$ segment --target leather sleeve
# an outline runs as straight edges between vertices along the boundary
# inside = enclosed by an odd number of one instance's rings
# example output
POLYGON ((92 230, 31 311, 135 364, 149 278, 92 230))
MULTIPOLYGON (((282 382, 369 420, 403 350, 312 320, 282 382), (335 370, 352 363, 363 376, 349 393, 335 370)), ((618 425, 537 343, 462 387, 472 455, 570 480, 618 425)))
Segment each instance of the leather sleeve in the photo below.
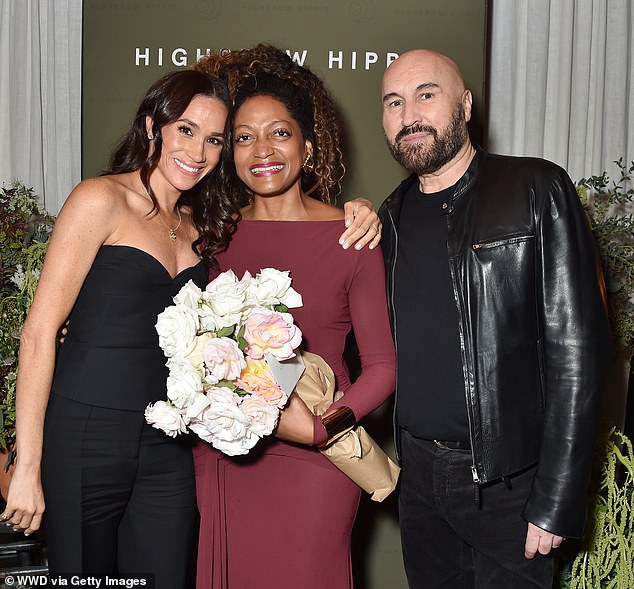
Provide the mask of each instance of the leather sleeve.
POLYGON ((544 426, 538 467, 533 486, 523 514, 528 521, 552 533, 566 537, 579 537, 583 535, 585 521, 587 484, 594 447, 601 386, 611 358, 611 341, 605 307, 603 283, 594 242, 573 184, 563 170, 558 169, 550 185, 543 186, 545 193, 543 200, 536 196, 537 254, 537 299, 542 359, 542 381, 545 400, 544 426))

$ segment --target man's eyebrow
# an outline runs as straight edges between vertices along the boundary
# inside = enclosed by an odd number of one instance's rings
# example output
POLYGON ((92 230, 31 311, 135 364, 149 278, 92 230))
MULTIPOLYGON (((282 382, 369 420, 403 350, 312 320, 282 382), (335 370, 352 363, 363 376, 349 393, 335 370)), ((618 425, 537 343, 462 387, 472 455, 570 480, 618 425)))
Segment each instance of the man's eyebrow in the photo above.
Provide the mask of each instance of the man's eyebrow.
MULTIPOLYGON (((416 88, 416 92, 419 92, 423 90, 438 89, 441 87, 437 83, 433 82, 426 82, 419 84, 416 88)), ((385 102, 392 98, 397 97, 401 95, 395 92, 391 92, 384 95, 382 100, 385 102)))

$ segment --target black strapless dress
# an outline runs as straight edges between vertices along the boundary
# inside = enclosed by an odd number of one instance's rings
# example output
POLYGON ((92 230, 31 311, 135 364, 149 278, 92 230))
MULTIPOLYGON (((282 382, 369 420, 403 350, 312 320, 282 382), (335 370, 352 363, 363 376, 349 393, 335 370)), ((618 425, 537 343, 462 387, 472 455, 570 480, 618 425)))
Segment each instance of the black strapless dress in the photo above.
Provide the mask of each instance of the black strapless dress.
POLYGON ((207 283, 207 268, 202 262, 184 270, 173 279, 161 263, 148 253, 129 246, 101 246, 71 312, 69 334, 58 357, 45 424, 42 475, 46 504, 45 525, 51 574, 112 575, 153 575, 157 588, 174 589, 189 586, 186 577, 191 556, 196 517, 194 481, 190 442, 186 436, 173 440, 145 423, 143 412, 147 404, 166 397, 167 368, 155 328, 157 315, 173 303, 172 298, 190 278, 201 288, 207 283))

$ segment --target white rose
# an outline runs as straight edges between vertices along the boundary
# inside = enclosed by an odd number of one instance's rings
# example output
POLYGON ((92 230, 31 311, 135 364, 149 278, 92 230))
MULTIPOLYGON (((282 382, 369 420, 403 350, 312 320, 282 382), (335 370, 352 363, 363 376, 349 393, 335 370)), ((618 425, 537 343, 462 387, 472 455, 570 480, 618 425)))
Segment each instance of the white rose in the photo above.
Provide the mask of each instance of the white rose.
POLYGON ((210 405, 196 418, 191 419, 189 426, 191 430, 204 440, 210 443, 219 450, 228 455, 245 454, 257 441, 257 437, 250 434, 248 430, 249 421, 238 405, 238 397, 230 389, 223 387, 213 387, 208 390, 207 395, 210 405))
POLYGON ((198 311, 198 304, 202 294, 201 289, 190 279, 180 290, 176 296, 173 299, 176 304, 189 308, 195 311, 198 311))
POLYGON ((269 306, 273 306, 281 303, 285 305, 289 308, 294 308, 301 307, 303 303, 301 295, 291 287, 290 271, 282 271, 272 268, 265 268, 252 280, 249 289, 249 299, 254 305, 269 306))
POLYGON ((238 378, 245 367, 246 363, 243 352, 239 348, 237 342, 229 338, 223 337, 221 338, 213 338, 207 340, 202 350, 202 354, 207 371, 206 378, 207 382, 210 382, 212 376, 217 379, 216 382, 220 380, 234 380, 238 378))
POLYGON ((166 308, 163 312, 159 314, 155 327, 159 337, 159 344, 166 356, 170 357, 175 355, 184 356, 188 354, 193 349, 195 341, 194 340, 198 326, 198 319, 197 314, 187 307, 179 306, 171 306, 166 308))
MULTIPOLYGON (((239 281, 233 271, 229 270, 220 274, 215 280, 208 284, 203 295, 203 300, 210 306, 214 313, 222 317, 239 315, 245 307, 247 286, 251 280, 251 276, 247 271, 242 279, 239 281)), ((232 321, 229 325, 237 323, 237 321, 232 321)))
POLYGON ((249 420, 249 430, 257 436, 262 437, 269 435, 273 432, 277 423, 279 412, 276 407, 264 401, 256 396, 248 396, 243 399, 240 407, 249 420))
MULTIPOLYGON (((195 337, 193 348, 190 353, 185 356, 185 359, 194 367, 203 371, 204 371, 204 359, 202 353, 204 347, 209 340, 216 338, 212 333, 203 333, 195 337)), ((168 360, 168 368, 170 365, 170 360, 168 360)))
POLYGON ((184 409, 184 413, 183 417, 186 424, 190 423, 192 419, 198 418, 207 407, 209 406, 210 402, 206 394, 202 393, 197 393, 188 406, 184 409))
POLYGON ((145 418, 148 424, 155 428, 164 431, 169 437, 175 437, 179 434, 186 433, 187 429, 182 416, 179 410, 166 402, 161 400, 147 406, 144 413, 145 418))
POLYGON ((202 380, 197 369, 188 362, 175 358, 170 358, 167 363, 169 370, 169 374, 167 378, 167 396, 177 408, 184 409, 192 403, 197 395, 203 391, 202 380))
POLYGON ((206 293, 202 294, 200 306, 198 312, 200 318, 201 330, 215 332, 223 328, 232 326, 236 324, 240 321, 242 315, 241 311, 233 313, 229 313, 222 315, 216 312, 214 305, 215 297, 219 295, 206 293))

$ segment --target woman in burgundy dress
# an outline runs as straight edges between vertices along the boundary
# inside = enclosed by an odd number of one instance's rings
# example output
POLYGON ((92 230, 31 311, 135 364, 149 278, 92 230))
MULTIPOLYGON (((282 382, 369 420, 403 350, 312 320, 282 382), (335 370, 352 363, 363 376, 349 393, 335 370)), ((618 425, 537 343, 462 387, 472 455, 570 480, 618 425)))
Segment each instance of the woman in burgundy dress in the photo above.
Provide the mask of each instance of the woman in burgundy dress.
MULTIPOLYGON (((221 271, 232 269, 239 277, 247 270, 253 274, 266 267, 289 270, 295 289, 303 296, 303 307, 291 311, 304 336, 303 347, 323 357, 334 370, 338 388, 346 394, 325 412, 329 417, 338 409, 340 416, 357 421, 381 404, 394 389, 395 355, 388 322, 382 256, 378 250, 345 251, 336 243, 343 226, 343 213, 330 203, 337 195, 343 171, 339 138, 340 126, 332 103, 321 81, 307 69, 293 63, 286 54, 272 47, 260 46, 226 56, 211 55, 196 67, 227 80, 235 105, 231 123, 236 177, 233 192, 247 203, 228 250, 217 257, 221 271), (353 329, 361 359, 361 374, 352 385, 343 356, 347 335, 353 329)), ((338 433, 313 414, 295 394, 282 413, 275 438, 266 439, 246 457, 230 458, 201 442, 194 451, 198 502, 201 519, 197 579, 197 589, 347 589, 353 585, 350 561, 350 539, 361 490, 315 448, 338 433)))

